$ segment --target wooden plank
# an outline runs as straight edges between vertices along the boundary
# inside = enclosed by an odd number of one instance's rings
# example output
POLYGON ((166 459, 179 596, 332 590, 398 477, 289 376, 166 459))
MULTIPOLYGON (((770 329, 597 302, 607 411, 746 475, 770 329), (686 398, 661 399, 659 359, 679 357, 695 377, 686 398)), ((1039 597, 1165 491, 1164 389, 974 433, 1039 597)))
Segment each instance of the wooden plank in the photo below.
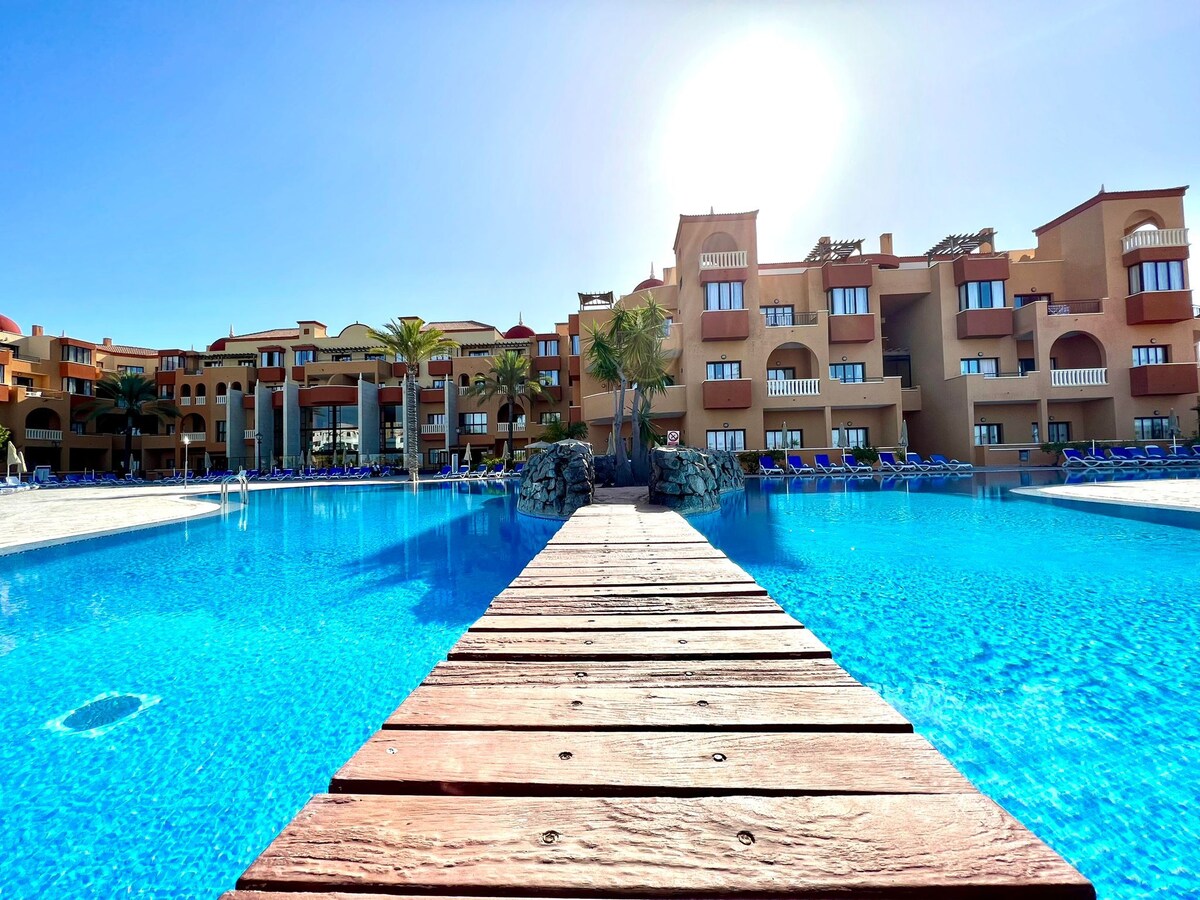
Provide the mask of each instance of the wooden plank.
POLYGON ((578 587, 586 589, 634 587, 639 588, 655 588, 669 586, 691 586, 697 589, 735 585, 746 593, 754 593, 758 586, 753 579, 732 569, 710 572, 650 570, 638 570, 622 567, 603 569, 588 567, 580 571, 561 569, 550 572, 543 570, 518 576, 509 585, 509 589, 527 589, 542 588, 556 590, 578 587))
POLYGON ((628 631, 599 630, 542 632, 538 631, 468 631, 449 652, 448 659, 455 660, 500 658, 518 660, 552 658, 625 660, 674 658, 765 659, 830 657, 830 650, 806 628, 775 629, 694 630, 690 629, 628 631))
MULTIPOLYGON (((616 560, 652 560, 671 561, 694 560, 717 560, 726 558, 724 554, 708 543, 702 544, 664 544, 651 548, 624 546, 593 547, 589 551, 589 559, 616 560)), ((573 565, 577 563, 579 550, 575 547, 555 547, 547 546, 531 560, 530 566, 536 568, 548 565, 573 565)))
POLYGON ((553 598, 564 593, 577 597, 637 597, 702 596, 706 597, 767 595, 767 591, 751 581, 738 584, 674 584, 623 586, 619 588, 594 586, 548 587, 524 587, 510 586, 500 593, 497 597, 519 599, 535 602, 541 597, 553 598))
POLYGON ((590 661, 585 664, 568 661, 523 662, 503 661, 447 661, 439 663, 425 679, 424 685, 430 687, 463 686, 601 686, 646 688, 765 687, 834 687, 859 685, 852 676, 830 659, 722 661, 705 660, 612 662, 590 661))
POLYGON ((728 688, 677 687, 658 690, 611 687, 429 687, 419 686, 385 722, 385 727, 483 728, 532 730, 560 730, 641 728, 663 730, 723 729, 774 731, 836 731, 911 732, 911 724, 867 687, 776 688, 772 687, 728 688))
POLYGON ((577 575, 583 574, 603 576, 612 574, 614 569, 626 569, 639 572, 660 572, 664 574, 692 574, 704 578, 737 576, 740 581, 749 577, 743 569, 727 560, 711 559, 662 560, 651 557, 637 559, 631 558, 608 560, 601 556, 593 555, 581 550, 574 558, 573 566, 564 565, 541 567, 532 564, 526 568, 520 577, 532 576, 545 577, 577 575))
POLYGON ((331 793, 415 793, 464 795, 651 796, 915 793, 964 793, 975 789, 926 739, 914 734, 787 733, 605 731, 601 732, 384 730, 376 734, 333 776, 331 793))
POLYGON ((783 611, 747 614, 628 615, 618 614, 579 616, 485 614, 472 625, 468 632, 491 631, 554 631, 609 630, 624 631, 686 629, 760 629, 803 628, 802 624, 783 611))
POLYGON ((845 896, 1094 898, 1088 882, 996 804, 979 794, 921 794, 822 797, 572 798, 317 795, 304 808, 238 881, 244 889, 380 888, 384 890, 530 896, 583 890, 592 897, 687 895, 759 897, 768 894, 805 898, 845 896))
POLYGON ((533 596, 502 594, 493 600, 487 613, 502 614, 528 614, 534 611, 550 615, 643 614, 695 614, 779 612, 780 608, 776 602, 765 596, 681 596, 677 595, 629 596, 622 593, 605 596, 555 596, 550 594, 533 596))

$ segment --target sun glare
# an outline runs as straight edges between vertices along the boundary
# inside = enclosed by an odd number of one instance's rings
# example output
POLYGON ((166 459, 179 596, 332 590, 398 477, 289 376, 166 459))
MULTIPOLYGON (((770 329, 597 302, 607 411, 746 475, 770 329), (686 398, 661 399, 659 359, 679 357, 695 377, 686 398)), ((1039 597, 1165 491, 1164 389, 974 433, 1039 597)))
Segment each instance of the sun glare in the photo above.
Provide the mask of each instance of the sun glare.
POLYGON ((751 33, 709 51, 683 78, 669 99, 658 146, 659 173, 670 199, 680 212, 735 211, 767 207, 788 215, 813 198, 838 162, 844 148, 846 125, 845 101, 834 68, 820 51, 801 38, 774 33, 751 33))

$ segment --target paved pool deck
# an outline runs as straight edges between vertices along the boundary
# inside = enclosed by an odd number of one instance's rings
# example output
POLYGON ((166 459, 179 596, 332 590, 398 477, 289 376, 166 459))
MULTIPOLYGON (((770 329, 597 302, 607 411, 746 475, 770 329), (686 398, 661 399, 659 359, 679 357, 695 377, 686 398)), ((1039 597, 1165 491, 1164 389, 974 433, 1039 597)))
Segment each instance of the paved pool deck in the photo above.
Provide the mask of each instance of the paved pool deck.
POLYGON ((1150 481, 1120 481, 1022 488, 1014 489, 1017 493, 1036 498, 1084 506, 1093 505, 1099 511, 1117 512, 1112 507, 1126 507, 1135 510, 1163 510, 1200 515, 1200 479, 1176 480, 1164 480, 1150 481))

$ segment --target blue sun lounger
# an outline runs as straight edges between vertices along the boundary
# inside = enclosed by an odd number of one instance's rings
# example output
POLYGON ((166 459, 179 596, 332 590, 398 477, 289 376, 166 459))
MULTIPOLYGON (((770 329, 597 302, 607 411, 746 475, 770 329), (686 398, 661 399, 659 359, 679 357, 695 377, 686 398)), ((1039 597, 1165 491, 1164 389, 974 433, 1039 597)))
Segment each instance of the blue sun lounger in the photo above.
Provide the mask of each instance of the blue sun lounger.
POLYGON ((832 462, 827 454, 815 454, 814 459, 814 463, 817 470, 824 474, 842 474, 846 472, 846 468, 842 465, 838 464, 832 462))
POLYGON ((759 473, 764 476, 775 475, 783 475, 784 471, 780 466, 775 463, 773 457, 764 455, 759 458, 759 473))
POLYGON ((797 455, 787 455, 786 466, 788 474, 798 476, 815 474, 815 469, 805 464, 801 456, 797 455))

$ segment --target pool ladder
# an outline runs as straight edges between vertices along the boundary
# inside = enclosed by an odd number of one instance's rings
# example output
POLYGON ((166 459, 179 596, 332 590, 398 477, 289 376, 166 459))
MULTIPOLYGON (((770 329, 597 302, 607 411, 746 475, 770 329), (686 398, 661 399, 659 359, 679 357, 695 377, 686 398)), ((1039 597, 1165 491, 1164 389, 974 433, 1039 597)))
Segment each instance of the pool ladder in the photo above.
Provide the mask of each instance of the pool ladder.
POLYGON ((239 500, 244 508, 248 501, 248 480, 243 470, 234 475, 226 476, 220 483, 220 506, 225 509, 229 504, 231 484, 235 484, 239 500))

